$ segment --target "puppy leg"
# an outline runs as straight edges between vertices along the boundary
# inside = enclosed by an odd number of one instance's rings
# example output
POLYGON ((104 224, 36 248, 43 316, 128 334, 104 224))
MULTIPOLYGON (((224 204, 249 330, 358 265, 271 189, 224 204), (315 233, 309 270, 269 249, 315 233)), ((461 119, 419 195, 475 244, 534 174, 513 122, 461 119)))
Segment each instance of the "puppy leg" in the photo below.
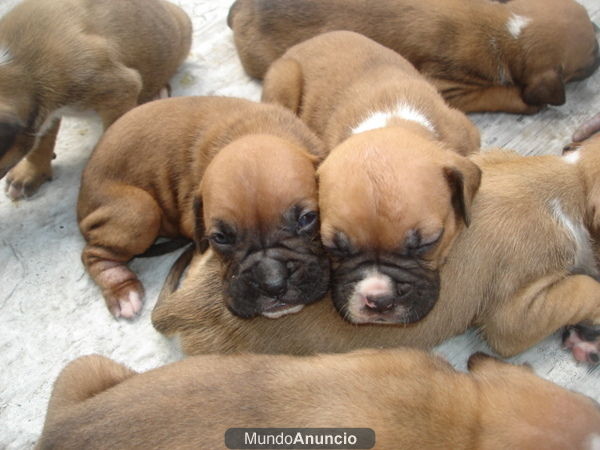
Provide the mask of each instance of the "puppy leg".
POLYGON ((87 242, 82 254, 82 260, 88 272, 102 290, 108 308, 115 317, 133 318, 142 308, 143 288, 135 273, 130 270, 126 264, 131 258, 142 253, 149 248, 158 236, 161 222, 161 210, 152 197, 145 191, 131 186, 118 186, 110 197, 105 197, 103 202, 80 221, 80 229, 87 242))
POLYGON ((124 114, 139 104, 139 97, 142 90, 142 81, 141 76, 137 71, 116 63, 114 68, 102 76, 104 84, 112 87, 110 96, 97 95, 92 102, 91 107, 97 111, 101 118, 105 130, 115 121, 124 114))
POLYGON ((52 173, 51 162, 54 157, 54 150, 56 139, 60 125, 60 120, 57 120, 47 132, 26 156, 13 169, 8 172, 6 182, 6 191, 8 195, 12 200, 16 200, 33 195, 39 188, 41 184, 52 178, 52 173))
POLYGON ((519 88, 515 86, 492 86, 485 88, 474 88, 468 85, 462 85, 446 80, 433 79, 431 80, 447 102, 453 107, 458 109, 466 113, 475 112, 503 112, 519 114, 533 114, 542 109, 542 106, 529 105, 524 102, 521 96, 521 92, 519 88))
POLYGON ((584 324, 579 324, 574 326, 570 326, 566 328, 563 334, 563 344, 567 349, 571 350, 576 360, 596 363, 600 362, 600 326, 591 326, 584 324))
POLYGON ((303 85, 303 79, 302 70, 300 64, 295 60, 287 58, 281 58, 272 64, 265 77, 263 85, 262 102, 279 104, 291 110, 296 114, 299 112, 302 95, 303 85))
POLYGON ((559 279, 555 276, 543 278, 522 289, 519 294, 490 311, 482 322, 483 331, 489 344, 501 355, 507 357, 523 351, 563 327, 587 321, 594 325, 600 325, 600 283, 587 275, 571 275, 559 279))

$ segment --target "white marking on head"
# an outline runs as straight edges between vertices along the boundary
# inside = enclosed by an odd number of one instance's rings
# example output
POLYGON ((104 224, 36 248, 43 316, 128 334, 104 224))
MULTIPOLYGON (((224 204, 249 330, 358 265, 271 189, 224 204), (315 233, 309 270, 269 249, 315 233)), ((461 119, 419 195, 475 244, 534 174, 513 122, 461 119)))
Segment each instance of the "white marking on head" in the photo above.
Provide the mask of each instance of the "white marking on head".
POLYGON ((4 46, 0 46, 0 66, 5 65, 7 65, 13 62, 14 58, 13 58, 12 54, 8 48, 4 46))
POLYGON ((412 106, 405 103, 399 103, 392 111, 380 111, 372 113, 364 120, 351 130, 353 134, 355 134, 367 131, 386 127, 391 119, 396 118, 415 122, 423 126, 434 133, 436 132, 435 128, 426 116, 412 106))
POLYGON ((553 216, 564 229, 575 244, 575 258, 573 264, 574 268, 583 269, 590 275, 598 276, 598 272, 592 247, 591 242, 590 234, 581 221, 576 222, 569 216, 563 210, 559 199, 555 198, 550 201, 550 206, 553 216))
POLYGON ((593 433, 588 436, 587 440, 588 450, 600 450, 600 434, 596 433, 593 433))
POLYGON ((296 305, 289 308, 280 310, 273 312, 264 312, 261 314, 265 317, 272 319, 276 319, 285 315, 297 313, 303 309, 305 305, 296 305))
POLYGON ((518 15, 513 13, 507 22, 506 26, 510 34, 516 39, 518 38, 525 27, 533 20, 527 17, 518 15))
POLYGON ((371 267, 363 272, 363 278, 356 284, 352 293, 348 301, 347 308, 348 312, 353 319, 359 319, 354 322, 359 322, 362 315, 362 311, 365 305, 365 299, 370 296, 381 296, 392 295, 394 292, 394 286, 390 277, 382 273, 375 267, 371 267))
POLYGON ((571 151, 561 157, 564 161, 570 164, 576 164, 579 160, 581 155, 579 150, 574 150, 576 151, 571 151))

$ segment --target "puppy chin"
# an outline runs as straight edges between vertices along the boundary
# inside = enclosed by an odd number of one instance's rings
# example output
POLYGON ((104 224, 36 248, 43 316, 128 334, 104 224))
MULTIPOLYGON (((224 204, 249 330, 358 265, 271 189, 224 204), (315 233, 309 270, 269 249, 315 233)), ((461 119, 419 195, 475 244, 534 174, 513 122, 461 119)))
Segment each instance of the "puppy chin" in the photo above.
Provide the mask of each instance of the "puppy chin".
POLYGON ((276 319, 286 315, 293 314, 300 312, 304 307, 304 305, 299 305, 287 306, 283 305, 272 310, 268 310, 262 311, 261 315, 270 319, 276 319))
POLYGON ((334 289, 333 294, 334 302, 340 313, 349 322, 357 324, 399 324, 404 325, 416 322, 422 319, 430 312, 437 300, 439 292, 437 282, 422 290, 413 285, 407 289, 405 283, 399 283, 386 274, 374 268, 363 271, 360 281, 355 282, 348 296, 344 297, 343 293, 349 291, 348 286, 344 289, 334 289), (407 290, 402 294, 403 289, 407 290))

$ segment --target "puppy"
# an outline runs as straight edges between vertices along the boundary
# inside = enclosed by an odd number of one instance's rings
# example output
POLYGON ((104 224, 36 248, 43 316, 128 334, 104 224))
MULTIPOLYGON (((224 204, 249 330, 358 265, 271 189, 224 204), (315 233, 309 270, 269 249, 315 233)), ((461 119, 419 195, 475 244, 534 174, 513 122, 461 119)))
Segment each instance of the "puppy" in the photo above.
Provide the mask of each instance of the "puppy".
POLYGON ((263 105, 240 99, 213 97, 195 97, 156 101, 132 110, 115 123, 105 134, 94 151, 83 175, 77 210, 80 229, 86 241, 82 256, 86 269, 102 290, 108 307, 115 317, 131 318, 140 310, 143 290, 139 279, 125 264, 133 257, 146 251, 158 236, 182 236, 196 241, 198 249, 204 250, 207 241, 219 256, 225 303, 232 312, 242 317, 251 317, 260 314, 273 318, 300 310, 304 304, 320 299, 327 292, 329 263, 318 238, 319 227, 315 167, 323 152, 321 141, 289 111, 273 105, 263 105))
POLYGON ((84 110, 95 110, 100 116, 105 128, 137 104, 153 100, 161 91, 190 52, 192 27, 191 21, 182 9, 164 0, 95 1, 83 0, 24 0, 0 20, 0 179, 8 173, 6 189, 8 196, 14 200, 32 195, 52 174, 51 163, 61 115, 84 110))
POLYGON ((54 386, 43 431, 36 448, 179 448, 223 448, 228 428, 351 427, 372 429, 375 436, 371 442, 379 449, 440 448, 465 449, 594 449, 600 438, 600 409, 597 403, 581 394, 569 391, 537 376, 527 367, 507 364, 481 353, 475 354, 469 359, 469 373, 458 373, 443 359, 418 351, 405 349, 392 351, 370 350, 338 355, 321 355, 305 358, 259 355, 207 356, 191 358, 141 374, 111 360, 97 355, 82 357, 69 364, 59 376, 54 386))
POLYGON ((464 114, 447 106, 435 89, 402 56, 354 32, 338 31, 321 35, 289 49, 283 57, 272 65, 264 80, 263 100, 281 104, 295 111, 324 141, 330 153, 318 170, 321 219, 321 238, 333 260, 332 297, 340 312, 352 322, 411 323, 422 319, 432 308, 439 294, 439 271, 456 236, 469 220, 471 203, 479 185, 481 171, 463 155, 479 150, 479 132, 464 114))
POLYGON ((572 141, 575 143, 583 141, 589 138, 596 133, 600 131, 600 113, 598 113, 583 124, 575 131, 572 137, 572 141))
POLYGON ((356 0, 236 0, 229 13, 228 23, 234 32, 235 44, 245 70, 250 76, 262 78, 270 65, 290 47, 321 33, 334 30, 348 30, 360 33, 396 51, 406 58, 431 80, 450 104, 466 112, 485 111, 502 111, 512 113, 535 113, 545 104, 559 105, 565 102, 564 83, 588 77, 600 65, 600 56, 593 26, 585 9, 574 0, 422 0, 380 0, 376 2, 356 0))
MULTIPOLYGON (((157 305, 153 315, 153 323, 158 330, 168 335, 179 335, 184 351, 190 354, 244 351, 250 352, 308 354, 318 352, 340 352, 362 347, 395 347, 401 345, 429 348, 473 326, 481 329, 482 335, 496 352, 507 357, 523 351, 564 326, 585 322, 584 332, 578 327, 569 331, 565 344, 573 349, 576 359, 597 362, 600 354, 600 291, 597 243, 600 236, 600 136, 584 143, 581 149, 566 156, 522 156, 506 151, 492 151, 471 157, 483 170, 482 184, 471 208, 471 224, 456 239, 441 270, 441 290, 439 299, 425 319, 408 326, 353 326, 341 320, 331 302, 323 301, 306 308, 302 313, 275 321, 257 319, 243 322, 233 317, 216 301, 221 295, 217 284, 211 284, 216 267, 214 255, 206 254, 202 259, 196 258, 181 289, 157 305)), ((355 313, 351 304, 345 308, 347 316, 355 313)))

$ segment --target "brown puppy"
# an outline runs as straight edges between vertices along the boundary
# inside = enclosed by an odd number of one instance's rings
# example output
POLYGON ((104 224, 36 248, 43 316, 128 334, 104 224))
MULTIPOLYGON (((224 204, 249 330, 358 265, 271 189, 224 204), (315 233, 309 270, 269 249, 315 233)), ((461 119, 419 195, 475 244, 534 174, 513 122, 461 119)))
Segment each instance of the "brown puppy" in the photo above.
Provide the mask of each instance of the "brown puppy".
POLYGON ((206 238, 220 257, 219 279, 223 284, 225 303, 232 312, 242 317, 251 317, 258 314, 275 317, 300 310, 304 304, 320 299, 327 292, 329 264, 318 238, 317 192, 315 167, 323 151, 321 143, 307 127, 290 112, 281 107, 222 97, 196 97, 156 101, 132 110, 110 127, 95 149, 83 175, 78 205, 79 227, 87 242, 82 257, 87 270, 102 290, 109 309, 116 317, 133 317, 141 307, 142 287, 137 277, 126 265, 131 258, 146 251, 158 236, 182 236, 195 240, 199 249, 205 248, 206 238))
POLYGON ((405 349, 392 351, 370 350, 338 355, 321 355, 304 358, 251 355, 194 357, 141 374, 111 360, 97 355, 79 358, 65 368, 55 383, 43 431, 36 449, 121 448, 216 449, 225 447, 225 433, 229 428, 314 427, 342 427, 371 428, 374 432, 376 449, 506 449, 594 450, 600 439, 600 408, 592 399, 560 387, 537 376, 528 367, 510 365, 480 353, 469 358, 469 373, 459 373, 442 359, 418 351, 405 349))
MULTIPOLYGON (((392 347, 403 345, 431 347, 454 335, 464 332, 470 326, 480 327, 483 336, 494 350, 504 356, 512 356, 528 348, 562 327, 584 321, 596 326, 600 325, 600 288, 596 243, 600 237, 600 137, 586 142, 580 150, 564 157, 552 156, 523 157, 510 152, 494 151, 472 157, 483 170, 482 184, 471 209, 471 225, 458 236, 441 271, 441 292, 438 302, 424 319, 408 326, 352 326, 339 318, 333 305, 326 300, 307 307, 302 313, 275 321, 262 320, 242 321, 230 315, 219 303, 220 293, 218 284, 213 284, 215 261, 210 254, 195 262, 181 289, 157 305, 152 317, 155 327, 163 333, 180 335, 184 351, 190 354, 238 351, 305 354, 319 352, 339 352, 362 347, 392 347)), ((593 341, 582 344, 573 338, 566 341, 580 360, 597 361, 600 351, 598 333, 581 333, 580 339, 593 341)), ((352 304, 345 311, 352 314, 352 304)))
POLYGON ((373 2, 357 0, 237 0, 230 10, 228 22, 234 33, 235 43, 243 65, 249 75, 259 78, 264 76, 270 64, 292 46, 321 33, 334 30, 351 30, 362 34, 400 53, 433 82, 450 104, 466 112, 479 111, 502 111, 514 113, 534 113, 546 104, 561 105, 565 100, 564 83, 588 77, 600 65, 600 55, 592 24, 585 9, 574 0, 513 0, 509 1, 479 0, 380 0, 373 2))
POLYGON ((435 89, 400 55, 354 32, 339 31, 323 34, 293 47, 271 67, 264 81, 263 100, 279 103, 291 108, 321 137, 332 151, 318 170, 322 241, 333 257, 334 280, 332 296, 341 313, 353 322, 411 323, 423 318, 435 303, 439 292, 439 270, 457 234, 469 220, 470 205, 480 182, 480 170, 463 155, 479 150, 479 132, 464 114, 447 106, 435 89), (345 306, 356 302, 356 310, 350 313, 345 306))
POLYGON ((17 199, 32 195, 52 174, 51 163, 61 115, 71 111, 94 110, 100 115, 105 128, 130 109, 157 96, 187 56, 191 45, 192 22, 182 9, 164 0, 24 0, 0 20, 0 179, 8 173, 6 190, 10 198, 17 199))

